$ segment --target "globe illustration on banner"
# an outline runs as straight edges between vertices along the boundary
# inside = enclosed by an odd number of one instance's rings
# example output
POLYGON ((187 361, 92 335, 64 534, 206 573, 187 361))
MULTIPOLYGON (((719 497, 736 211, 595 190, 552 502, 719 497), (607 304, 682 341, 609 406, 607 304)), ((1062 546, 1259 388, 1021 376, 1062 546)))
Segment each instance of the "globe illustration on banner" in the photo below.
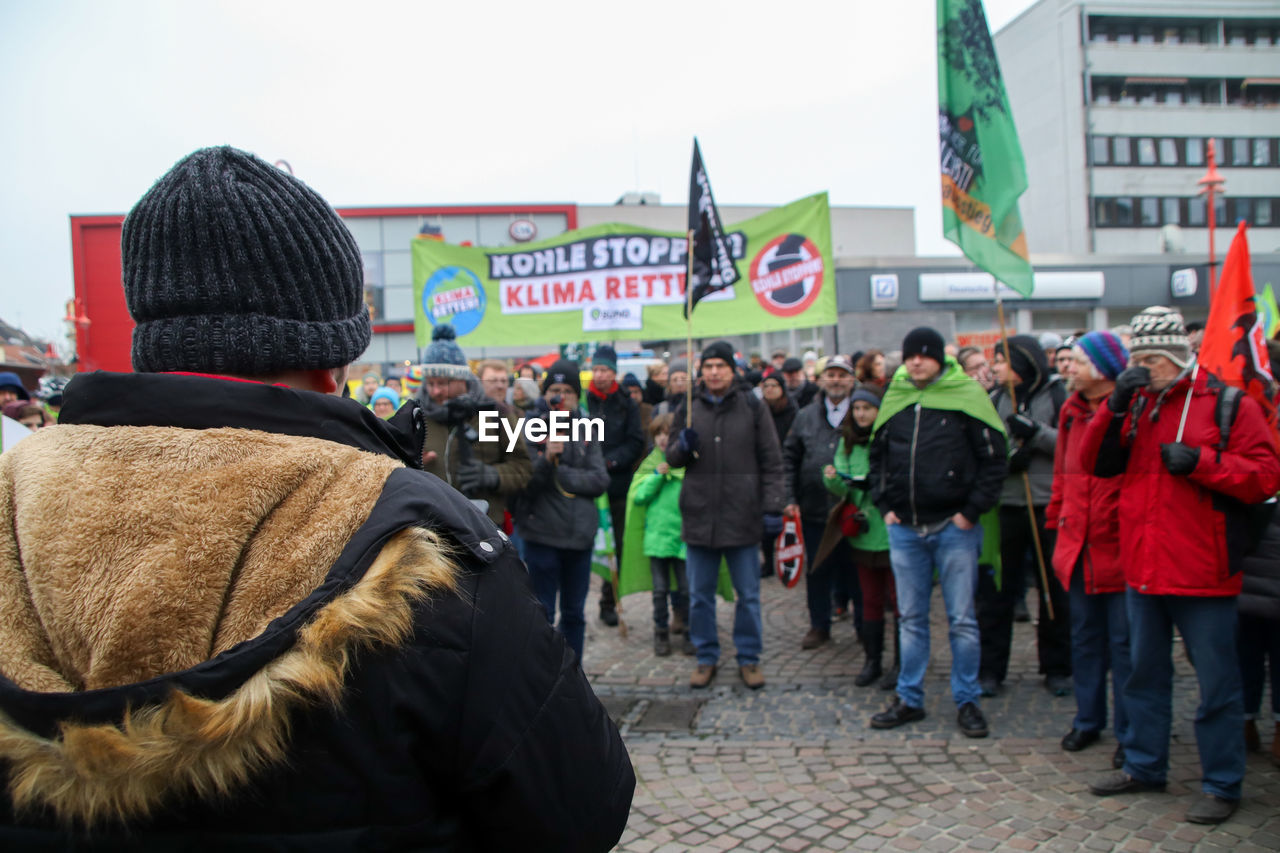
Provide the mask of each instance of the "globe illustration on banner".
POLYGON ((475 330, 483 319, 486 306, 486 296, 482 285, 473 272, 461 266, 448 266, 435 271, 424 284, 422 296, 422 310, 433 326, 451 323, 459 338, 475 330))

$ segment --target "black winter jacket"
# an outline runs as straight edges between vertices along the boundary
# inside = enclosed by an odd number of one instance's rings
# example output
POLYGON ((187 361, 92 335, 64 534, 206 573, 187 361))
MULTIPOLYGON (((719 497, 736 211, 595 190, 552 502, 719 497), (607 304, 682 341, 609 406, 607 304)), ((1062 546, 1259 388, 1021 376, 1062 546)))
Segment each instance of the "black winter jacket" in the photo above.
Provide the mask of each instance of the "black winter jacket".
POLYGON ((1280 511, 1272 516, 1255 550, 1243 560, 1243 586, 1237 601, 1240 614, 1273 620, 1280 623, 1280 511))
POLYGON ((769 411, 773 419, 776 434, 780 443, 784 442, 797 415, 799 410, 791 396, 784 393, 781 398, 784 404, 781 409, 775 410, 765 400, 765 406, 769 411))
POLYGON ((882 515, 892 510, 903 523, 915 526, 934 523, 960 512, 975 524, 983 513, 996 505, 1006 472, 1005 435, 960 411, 927 408, 917 405, 896 413, 877 430, 869 451, 872 498, 882 515))
POLYGON ((584 389, 583 395, 586 401, 588 414, 594 418, 602 418, 604 423, 604 441, 599 445, 609 477, 608 493, 611 500, 625 499, 634 471, 643 455, 646 443, 638 406, 620 385, 603 398, 597 397, 591 388, 584 389))
POLYGON ((623 744, 563 640, 548 625, 514 550, 490 520, 436 477, 411 468, 422 447, 408 418, 406 435, 353 401, 269 385, 191 376, 86 374, 69 383, 61 422, 0 457, 0 491, 6 511, 0 598, 5 608, 4 644, 0 644, 0 767, 11 782, 0 804, 0 848, 11 850, 608 850, 626 823, 634 778, 623 744))
MULTIPOLYGON (((787 504, 797 504, 800 508, 802 520, 811 523, 824 524, 837 499, 825 486, 822 471, 825 466, 832 464, 841 435, 838 427, 831 427, 827 416, 825 392, 820 392, 811 403, 799 411, 782 446, 783 460, 786 473, 787 504)), ((846 420, 851 417, 851 405, 845 416, 846 420)))
MULTIPOLYGON (((672 467, 686 467, 679 503, 682 519, 682 539, 686 544, 705 547, 735 547, 758 544, 761 539, 764 513, 780 513, 784 505, 784 475, 779 445, 766 405, 741 383, 733 386, 719 403, 713 402, 700 381, 694 392, 692 428, 698 435, 700 444, 696 458, 684 452, 677 441, 670 441, 665 457, 672 467)), ((685 420, 683 398, 675 413, 675 423, 682 426, 685 420)))

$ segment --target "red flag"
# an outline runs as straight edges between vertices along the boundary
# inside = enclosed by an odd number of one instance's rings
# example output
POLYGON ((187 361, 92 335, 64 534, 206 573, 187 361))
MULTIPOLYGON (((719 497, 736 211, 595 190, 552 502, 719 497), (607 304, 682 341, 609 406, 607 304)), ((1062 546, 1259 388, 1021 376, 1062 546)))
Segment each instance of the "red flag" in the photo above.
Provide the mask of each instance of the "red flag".
POLYGON ((1264 321, 1256 311, 1255 294, 1246 235, 1246 223, 1241 221, 1225 260, 1217 287, 1211 298, 1210 310, 1198 356, 1198 363, 1230 385, 1243 389, 1262 406, 1270 424, 1275 425, 1277 412, 1275 386, 1267 350, 1264 321))

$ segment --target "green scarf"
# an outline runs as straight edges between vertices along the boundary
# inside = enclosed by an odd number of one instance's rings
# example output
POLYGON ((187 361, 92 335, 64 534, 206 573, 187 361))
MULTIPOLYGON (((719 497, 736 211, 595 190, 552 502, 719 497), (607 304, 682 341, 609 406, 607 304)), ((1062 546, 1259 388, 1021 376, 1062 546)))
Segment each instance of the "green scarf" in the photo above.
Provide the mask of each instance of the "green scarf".
POLYGON ((905 365, 898 368, 888 386, 872 430, 873 435, 894 415, 919 403, 925 408, 960 411, 988 425, 1004 435, 1005 427, 984 389, 964 372, 954 357, 948 355, 939 378, 924 388, 918 388, 908 375, 905 365))

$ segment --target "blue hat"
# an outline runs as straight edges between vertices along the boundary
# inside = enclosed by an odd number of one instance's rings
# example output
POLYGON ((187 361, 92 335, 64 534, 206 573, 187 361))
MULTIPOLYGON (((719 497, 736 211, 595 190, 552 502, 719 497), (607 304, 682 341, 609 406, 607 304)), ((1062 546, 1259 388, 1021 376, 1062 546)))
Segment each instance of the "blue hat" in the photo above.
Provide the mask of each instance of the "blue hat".
POLYGON ((0 372, 0 390, 11 389, 15 391, 23 400, 30 400, 30 394, 25 388, 20 378, 16 373, 10 372, 0 372))
POLYGON ((854 391, 851 396, 851 403, 861 401, 870 405, 878 409, 881 407, 881 397, 877 394, 865 387, 861 387, 854 391))
POLYGON ((369 406, 370 410, 379 399, 386 399, 390 400, 394 407, 398 408, 400 405, 400 400, 397 394, 389 388, 385 387, 381 387, 371 395, 369 406))
POLYGON ((456 342, 456 331, 451 325, 441 324, 434 328, 432 334, 432 343, 425 349, 422 367, 424 377, 440 377, 463 380, 473 377, 463 352, 456 342))

